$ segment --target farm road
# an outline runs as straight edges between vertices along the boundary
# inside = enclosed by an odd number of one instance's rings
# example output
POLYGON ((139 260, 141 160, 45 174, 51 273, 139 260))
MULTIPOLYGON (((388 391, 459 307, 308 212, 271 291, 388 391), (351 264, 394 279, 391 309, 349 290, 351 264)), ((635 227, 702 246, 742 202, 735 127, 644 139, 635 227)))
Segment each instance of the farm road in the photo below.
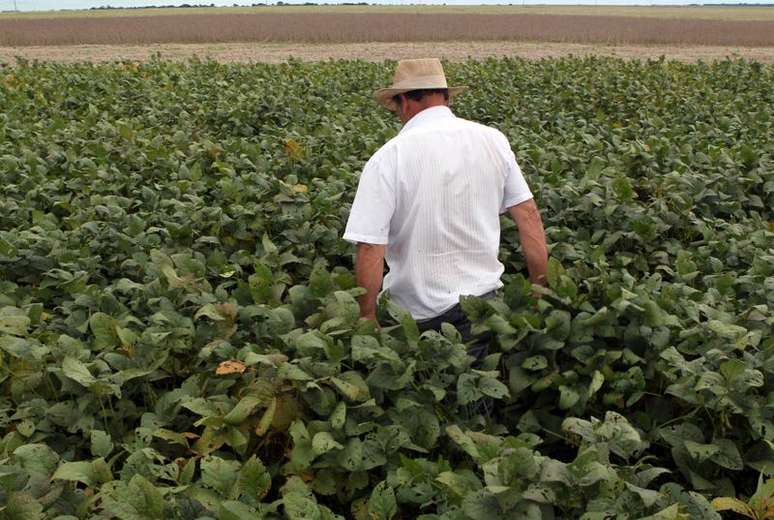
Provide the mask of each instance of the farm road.
POLYGON ((452 61, 493 56, 515 56, 531 59, 551 58, 571 55, 580 56, 590 55, 611 56, 629 59, 665 58, 683 61, 708 61, 739 58, 774 64, 774 47, 679 46, 673 45, 616 45, 528 42, 480 42, 388 42, 331 44, 289 43, 246 43, 127 45, 99 45, 0 47, 0 62, 12 63, 17 56, 25 59, 60 62, 144 61, 158 55, 165 59, 184 60, 194 56, 207 57, 223 62, 282 62, 292 57, 307 61, 316 61, 342 58, 374 61, 429 56, 439 56, 452 61))

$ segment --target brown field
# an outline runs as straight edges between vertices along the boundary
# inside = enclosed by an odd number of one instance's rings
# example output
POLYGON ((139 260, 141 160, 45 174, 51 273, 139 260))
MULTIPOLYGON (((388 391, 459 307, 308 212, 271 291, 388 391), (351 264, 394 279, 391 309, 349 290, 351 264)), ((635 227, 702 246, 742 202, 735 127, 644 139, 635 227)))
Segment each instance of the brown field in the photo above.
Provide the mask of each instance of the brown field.
POLYGON ((167 43, 282 42, 331 43, 461 41, 533 41, 595 44, 702 45, 756 47, 774 46, 774 20, 750 21, 561 14, 486 14, 451 12, 420 13, 397 12, 299 12, 231 13, 223 9, 221 14, 177 14, 133 16, 29 17, 0 17, 0 46, 11 47, 99 44, 122 45, 142 45, 167 43))
POLYGON ((367 5, 316 5, 312 6, 296 5, 270 5, 256 7, 221 7, 163 8, 121 9, 40 11, 34 12, 0 12, 0 18, 59 18, 133 16, 144 16, 194 14, 251 14, 280 13, 284 14, 301 13, 324 13, 335 14, 346 13, 451 14, 536 14, 647 17, 669 19, 703 19, 729 21, 774 21, 774 8, 768 7, 707 5, 703 6, 654 5, 648 6, 597 5, 367 5))
POLYGON ((433 56, 441 57, 451 61, 460 61, 470 58, 513 56, 529 59, 553 58, 567 56, 609 56, 627 59, 656 59, 662 56, 669 60, 691 62, 699 60, 710 61, 728 58, 743 58, 764 63, 774 63, 774 47, 662 46, 580 44, 574 43, 500 42, 480 42, 395 42, 328 44, 282 43, 165 44, 134 46, 91 45, 0 48, 0 62, 13 63, 15 57, 33 60, 64 62, 79 62, 146 61, 154 57, 170 60, 185 60, 193 57, 208 58, 223 62, 260 62, 279 63, 292 58, 311 61, 345 58, 378 61, 433 56))

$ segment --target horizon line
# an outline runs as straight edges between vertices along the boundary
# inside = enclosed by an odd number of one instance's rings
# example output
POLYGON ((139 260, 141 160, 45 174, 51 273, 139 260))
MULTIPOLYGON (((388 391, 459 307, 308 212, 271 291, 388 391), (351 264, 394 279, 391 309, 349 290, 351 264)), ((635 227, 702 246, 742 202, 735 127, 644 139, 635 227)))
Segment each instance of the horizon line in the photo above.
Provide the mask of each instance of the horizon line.
POLYGON ((657 4, 658 0, 654 0, 650 2, 624 3, 605 3, 600 5, 597 0, 588 0, 584 2, 539 3, 509 2, 473 3, 454 2, 450 4, 441 1, 432 3, 424 2, 420 3, 362 2, 318 2, 302 0, 279 0, 275 2, 259 2, 248 5, 215 5, 211 3, 185 3, 181 5, 162 4, 158 5, 134 6, 121 6, 103 5, 91 7, 53 9, 49 8, 39 9, 1 9, 0 13, 51 12, 70 12, 104 10, 180 9, 204 8, 221 9, 232 9, 256 7, 313 7, 317 6, 346 7, 368 6, 379 7, 437 7, 441 6, 462 7, 536 7, 623 7, 685 8, 720 7, 738 8, 761 7, 774 7, 774 2, 736 2, 710 1, 698 3, 679 3, 657 4))

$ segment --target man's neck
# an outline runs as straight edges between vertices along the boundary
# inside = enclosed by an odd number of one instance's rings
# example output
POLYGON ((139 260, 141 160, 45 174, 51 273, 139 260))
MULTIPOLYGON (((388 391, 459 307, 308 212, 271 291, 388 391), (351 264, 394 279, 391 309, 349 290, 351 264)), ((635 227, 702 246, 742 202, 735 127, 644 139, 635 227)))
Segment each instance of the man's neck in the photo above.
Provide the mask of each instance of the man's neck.
POLYGON ((404 126, 407 124, 418 115, 427 110, 432 108, 443 107, 448 108, 448 104, 444 103, 429 103, 424 105, 413 113, 406 121, 403 125, 404 126))

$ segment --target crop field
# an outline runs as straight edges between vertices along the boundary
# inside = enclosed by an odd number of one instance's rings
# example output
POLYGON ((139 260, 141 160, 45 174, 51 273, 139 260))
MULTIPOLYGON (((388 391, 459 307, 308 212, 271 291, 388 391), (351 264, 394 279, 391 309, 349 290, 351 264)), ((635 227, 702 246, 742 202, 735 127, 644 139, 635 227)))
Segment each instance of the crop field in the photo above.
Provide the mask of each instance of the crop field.
POLYGON ((132 45, 167 43, 278 42, 334 43, 365 42, 474 41, 532 41, 621 44, 719 45, 726 46, 774 47, 774 16, 763 16, 759 19, 692 18, 687 16, 669 16, 666 9, 663 18, 647 16, 617 14, 553 14, 523 9, 510 12, 483 9, 479 12, 426 10, 422 11, 338 11, 331 9, 282 11, 273 9, 265 11, 231 12, 225 9, 206 15, 204 10, 192 13, 170 9, 176 13, 163 14, 96 16, 89 13, 79 16, 52 16, 0 17, 0 46, 11 47, 99 44, 132 45))
POLYGON ((33 11, 10 11, 0 12, 0 19, 62 18, 144 16, 191 14, 295 14, 299 13, 318 14, 384 13, 391 14, 439 14, 443 13, 466 14, 520 14, 603 16, 647 17, 665 19, 688 19, 754 21, 774 21, 774 9, 766 6, 702 5, 653 5, 649 6, 619 5, 439 5, 424 4, 382 5, 373 4, 367 5, 287 5, 268 5, 249 7, 237 7, 141 8, 120 8, 85 10, 33 11))
POLYGON ((0 516, 5 520, 386 519, 721 519, 728 508, 764 519, 774 499, 774 93, 774 66, 741 60, 694 63, 590 57, 532 61, 508 58, 446 64, 450 82, 472 86, 453 106, 458 115, 500 128, 508 137, 543 213, 550 250, 548 286, 537 300, 527 280, 514 226, 503 219, 501 259, 506 266, 505 285, 494 300, 464 299, 463 307, 479 331, 493 330, 492 354, 474 371, 454 328, 421 334, 405 312, 386 301, 379 328, 359 320, 352 245, 340 239, 363 164, 399 127, 394 117, 372 104, 370 93, 390 80, 391 64, 356 61, 239 65, 209 61, 85 64, 20 63, 0 71, 0 516))

